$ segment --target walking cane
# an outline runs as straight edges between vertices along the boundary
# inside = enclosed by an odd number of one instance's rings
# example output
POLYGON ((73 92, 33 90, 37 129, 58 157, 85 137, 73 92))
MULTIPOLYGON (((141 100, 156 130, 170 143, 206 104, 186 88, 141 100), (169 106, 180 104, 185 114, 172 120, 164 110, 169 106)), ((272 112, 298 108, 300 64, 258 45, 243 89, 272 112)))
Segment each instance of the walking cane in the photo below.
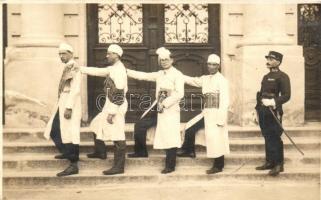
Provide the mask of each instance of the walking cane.
POLYGON ((273 116, 276 121, 284 133, 293 145, 302 155, 303 157, 304 155, 304 154, 300 149, 295 143, 292 139, 286 132, 281 124, 279 120, 275 115, 270 106, 269 109, 273 116))

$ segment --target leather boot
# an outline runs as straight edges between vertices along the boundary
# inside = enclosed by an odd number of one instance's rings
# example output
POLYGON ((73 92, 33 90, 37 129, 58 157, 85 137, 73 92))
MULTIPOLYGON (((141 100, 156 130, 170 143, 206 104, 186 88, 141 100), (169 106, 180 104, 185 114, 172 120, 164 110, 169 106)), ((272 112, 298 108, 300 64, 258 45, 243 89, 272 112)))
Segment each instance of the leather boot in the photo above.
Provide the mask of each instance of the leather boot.
POLYGON ((94 152, 86 155, 88 156, 86 157, 91 158, 105 159, 107 158, 106 147, 106 146, 104 142, 105 141, 99 140, 96 138, 96 134, 94 134, 94 152))
POLYGON ((163 174, 171 173, 171 172, 175 171, 176 163, 176 156, 177 148, 172 148, 170 149, 166 149, 166 155, 165 164, 165 168, 160 172, 163 174))
POLYGON ((57 155, 53 158, 58 159, 68 159, 68 156, 65 154, 60 154, 58 155, 57 155))
POLYGON ((122 174, 124 173, 125 159, 125 155, 126 145, 125 141, 114 141, 115 148, 114 155, 114 163, 111 169, 104 171, 103 172, 104 175, 111 175, 118 174, 122 174))
POLYGON ((195 151, 188 151, 181 149, 177 154, 178 157, 186 157, 195 158, 196 156, 195 151))
POLYGON ((280 172, 283 172, 284 170, 283 164, 278 164, 270 170, 268 174, 271 176, 278 176, 280 172))
POLYGON ((272 163, 268 162, 267 162, 262 165, 255 168, 257 170, 265 170, 272 169, 274 167, 272 163))
POLYGON ((212 169, 206 170, 206 174, 213 174, 218 173, 223 171, 224 170, 214 167, 210 168, 212 169))
POLYGON ((224 155, 213 159, 213 164, 212 168, 211 168, 208 170, 206 170, 206 174, 213 174, 218 173, 223 171, 224 165, 224 155))
POLYGON ((58 177, 68 176, 70 175, 77 174, 79 173, 78 164, 77 162, 74 162, 72 163, 64 170, 56 175, 58 177))
POLYGON ((148 156, 148 154, 141 154, 135 152, 127 154, 127 157, 130 158, 147 158, 148 156))

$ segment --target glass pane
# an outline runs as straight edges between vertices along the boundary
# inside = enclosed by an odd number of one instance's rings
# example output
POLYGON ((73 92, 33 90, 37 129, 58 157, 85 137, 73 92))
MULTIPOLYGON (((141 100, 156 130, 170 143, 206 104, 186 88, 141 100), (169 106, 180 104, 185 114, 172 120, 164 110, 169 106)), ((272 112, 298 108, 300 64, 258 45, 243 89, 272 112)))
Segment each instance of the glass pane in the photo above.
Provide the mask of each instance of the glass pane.
POLYGON ((98 29, 99 43, 142 43, 143 39, 142 9, 142 4, 98 4, 98 29))
POLYGON ((165 4, 165 43, 208 43, 208 4, 165 4))
POLYGON ((321 46, 321 31, 320 27, 321 21, 321 4, 300 4, 298 8, 299 22, 299 44, 305 46, 305 47, 310 46, 321 46))

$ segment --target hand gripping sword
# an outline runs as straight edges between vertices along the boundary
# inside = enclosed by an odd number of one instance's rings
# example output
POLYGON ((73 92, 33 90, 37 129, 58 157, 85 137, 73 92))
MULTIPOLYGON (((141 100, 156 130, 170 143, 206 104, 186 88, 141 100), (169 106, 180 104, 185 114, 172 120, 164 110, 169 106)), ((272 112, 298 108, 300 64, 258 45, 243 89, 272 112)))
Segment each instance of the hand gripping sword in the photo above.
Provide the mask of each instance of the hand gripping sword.
POLYGON ((270 106, 269 109, 273 116, 276 121, 282 130, 283 132, 287 137, 293 145, 302 155, 303 157, 304 155, 304 153, 300 149, 295 143, 292 139, 286 132, 281 124, 279 120, 274 113, 271 108, 270 106))

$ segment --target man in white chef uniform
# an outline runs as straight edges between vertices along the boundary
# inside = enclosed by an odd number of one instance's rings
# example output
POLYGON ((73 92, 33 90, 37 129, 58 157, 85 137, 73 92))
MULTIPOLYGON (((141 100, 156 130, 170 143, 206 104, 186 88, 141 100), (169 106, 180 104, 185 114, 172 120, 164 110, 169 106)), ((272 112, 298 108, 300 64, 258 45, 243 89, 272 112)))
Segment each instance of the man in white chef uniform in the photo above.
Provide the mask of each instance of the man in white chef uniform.
MULTIPOLYGON (((112 65, 105 68, 87 67, 81 67, 81 71, 82 73, 94 76, 106 77, 105 83, 106 101, 102 111, 92 120, 90 127, 92 131, 96 134, 95 143, 95 153, 87 155, 90 158, 103 158, 104 154, 100 157, 97 151, 97 144, 104 146, 104 141, 113 141, 115 147, 114 154, 114 162, 112 168, 103 172, 104 175, 124 174, 125 160, 125 152, 126 148, 125 137, 125 115, 127 111, 128 104, 126 98, 126 94, 128 90, 126 68, 120 59, 123 53, 122 48, 116 44, 111 44, 107 50, 107 55, 108 63, 112 65)), ((103 153, 101 149, 99 153, 103 153)))
POLYGON ((185 83, 197 87, 201 87, 202 89, 204 105, 202 112, 203 118, 198 121, 192 126, 186 130, 184 142, 181 151, 177 153, 179 157, 195 157, 195 135, 198 130, 205 127, 205 141, 207 152, 207 157, 214 159, 212 168, 206 171, 207 174, 214 174, 222 171, 224 167, 224 156, 230 152, 229 145, 227 122, 228 108, 229 103, 228 82, 219 71, 220 63, 220 57, 214 54, 209 55, 207 63, 208 67, 209 75, 204 75, 200 77, 193 77, 185 76, 185 83))
POLYGON ((63 73, 59 84, 58 97, 58 101, 54 108, 53 114, 48 123, 44 135, 48 139, 51 137, 61 154, 54 157, 57 159, 68 159, 71 163, 65 170, 57 174, 57 176, 66 176, 74 174, 78 174, 79 170, 78 168, 80 136, 81 110, 81 97, 80 93, 81 83, 81 74, 79 71, 79 67, 73 58, 73 48, 69 45, 63 42, 59 47, 59 55, 64 67, 63 73))
POLYGON ((163 47, 157 49, 156 54, 158 54, 158 63, 163 69, 157 72, 146 73, 144 72, 139 72, 127 69, 127 73, 129 77, 134 78, 139 80, 152 81, 156 82, 156 100, 158 101, 157 110, 158 110, 157 123, 154 141, 154 149, 166 149, 166 154, 165 167, 161 173, 166 174, 175 171, 176 163, 176 154, 177 148, 181 147, 180 124, 180 109, 179 104, 180 100, 184 95, 184 81, 182 73, 172 66, 173 60, 171 57, 171 52, 167 49, 163 47))

